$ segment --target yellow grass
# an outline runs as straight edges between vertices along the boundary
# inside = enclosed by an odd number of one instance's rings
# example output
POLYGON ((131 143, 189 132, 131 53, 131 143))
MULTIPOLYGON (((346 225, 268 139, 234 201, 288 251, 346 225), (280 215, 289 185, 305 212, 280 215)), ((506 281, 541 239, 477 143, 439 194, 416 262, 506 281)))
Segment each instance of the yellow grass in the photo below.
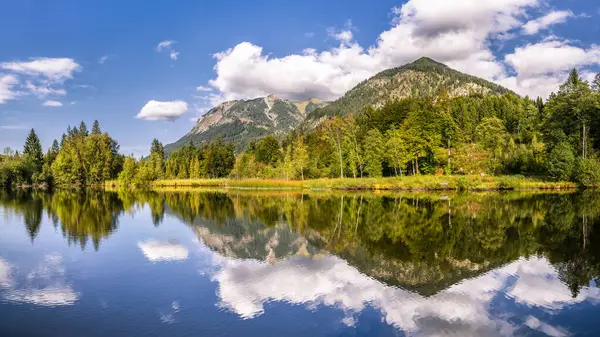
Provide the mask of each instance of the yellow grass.
MULTIPOLYGON (((299 181, 295 180, 255 179, 236 180, 232 179, 182 179, 160 180, 153 182, 149 188, 177 188, 214 187, 234 189, 266 189, 299 190, 305 189, 316 190, 369 190, 376 191, 397 190, 416 191, 471 190, 540 190, 547 189, 556 190, 577 188, 576 183, 566 182, 552 182, 534 178, 528 178, 520 176, 479 176, 475 175, 465 176, 441 176, 420 175, 416 176, 377 178, 366 178, 322 179, 299 181)), ((118 181, 107 181, 105 186, 111 188, 119 188, 118 181)))

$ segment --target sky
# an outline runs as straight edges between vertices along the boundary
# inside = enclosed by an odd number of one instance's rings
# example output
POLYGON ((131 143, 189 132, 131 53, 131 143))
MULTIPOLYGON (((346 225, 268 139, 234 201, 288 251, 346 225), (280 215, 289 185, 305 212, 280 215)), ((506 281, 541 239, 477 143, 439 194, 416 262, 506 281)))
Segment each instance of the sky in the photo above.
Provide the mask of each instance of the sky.
POLYGON ((338 98, 355 85, 380 71, 405 64, 426 56, 461 71, 499 83, 522 95, 546 97, 564 81, 569 70, 576 67, 584 78, 591 79, 600 69, 600 2, 589 0, 404 0, 327 0, 283 1, 279 0, 179 1, 137 1, 21 0, 2 2, 0 13, 0 146, 21 150, 26 134, 34 127, 45 149, 71 125, 98 120, 102 128, 118 141, 124 154, 146 155, 153 137, 167 144, 175 141, 189 131, 197 119, 213 106, 227 100, 253 98, 271 94, 290 99, 319 98, 329 100, 338 98))

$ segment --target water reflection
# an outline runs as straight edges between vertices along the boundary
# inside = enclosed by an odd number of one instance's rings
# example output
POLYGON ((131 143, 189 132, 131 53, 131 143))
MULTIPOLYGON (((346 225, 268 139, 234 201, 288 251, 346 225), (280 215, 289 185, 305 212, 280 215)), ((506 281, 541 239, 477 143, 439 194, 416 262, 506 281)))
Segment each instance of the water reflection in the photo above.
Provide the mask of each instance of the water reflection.
MULTIPOLYGON (((0 208, 5 217, 20 216, 32 243, 36 240, 45 213, 70 245, 79 245, 84 251, 91 240, 96 251, 117 231, 121 215, 134 215, 143 207, 149 209, 153 225, 158 227, 168 217, 175 217, 188 226, 204 248, 212 252, 210 278, 217 286, 218 306, 244 319, 260 318, 270 303, 278 302, 304 306, 315 311, 325 306, 344 312, 343 324, 354 326, 366 308, 375 308, 386 323, 412 335, 506 336, 536 332, 557 337, 581 332, 557 318, 574 308, 599 304, 600 292, 596 285, 600 271, 600 194, 592 192, 541 194, 536 193, 426 194, 367 194, 223 192, 100 192, 96 191, 43 193, 21 191, 13 194, 0 193, 0 208)), ((17 269, 0 255, 0 284, 9 300, 44 305, 74 304, 80 295, 66 283, 60 255, 47 255, 39 265, 28 271, 17 269)), ((194 255, 178 241, 147 238, 135 241, 138 251, 150 262, 187 261, 194 255)), ((175 314, 180 314, 179 302, 174 301, 171 306, 160 310, 161 322, 176 323, 175 314)))

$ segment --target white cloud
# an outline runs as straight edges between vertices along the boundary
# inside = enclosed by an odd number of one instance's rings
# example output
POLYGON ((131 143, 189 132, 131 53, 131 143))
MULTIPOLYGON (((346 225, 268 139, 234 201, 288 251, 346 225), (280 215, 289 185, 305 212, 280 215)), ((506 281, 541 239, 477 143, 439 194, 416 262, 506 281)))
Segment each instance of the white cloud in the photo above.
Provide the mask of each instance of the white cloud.
POLYGON ((213 91, 213 88, 206 86, 199 86, 197 87, 196 88, 196 92, 209 92, 213 91))
POLYGON ((35 58, 30 61, 20 62, 5 62, 0 64, 0 67, 6 70, 13 71, 20 74, 43 77, 49 80, 59 82, 64 80, 73 78, 73 74, 76 72, 81 71, 82 67, 74 60, 70 58, 35 58))
POLYGON ((547 323, 541 321, 535 317, 530 316, 526 319, 525 323, 529 328, 540 331, 549 336, 554 337, 564 337, 570 335, 568 332, 561 328, 553 326, 547 323))
POLYGON ((535 35, 540 31, 549 27, 554 24, 564 23, 569 18, 574 16, 573 12, 564 10, 566 11, 553 11, 549 13, 544 16, 528 22, 522 27, 522 32, 527 35, 535 35))
POLYGON ((294 99, 316 97, 329 100, 337 98, 359 82, 382 70, 402 65, 424 56, 430 57, 462 71, 489 79, 497 79, 505 76, 505 65, 496 59, 491 49, 492 41, 509 38, 513 32, 521 26, 527 10, 539 6, 538 0, 471 0, 457 1, 435 0, 410 0, 401 7, 394 10, 395 15, 392 28, 381 33, 375 45, 365 49, 354 41, 351 29, 337 31, 333 34, 340 43, 338 47, 319 52, 309 49, 300 54, 275 57, 263 52, 262 48, 249 42, 243 42, 228 50, 215 54, 216 63, 215 67, 216 77, 209 83, 221 92, 219 96, 228 100, 257 97, 273 93, 280 96, 294 99))
POLYGON ((176 261, 183 260, 187 259, 189 253, 187 248, 180 244, 168 242, 163 242, 150 240, 148 241, 138 243, 138 247, 140 248, 147 259, 152 262, 165 261, 176 261))
POLYGON ((47 84, 35 85, 31 81, 27 81, 25 87, 27 89, 33 94, 39 98, 44 98, 50 95, 62 96, 66 95, 66 91, 61 88, 52 88, 50 84, 46 83, 47 84))
MULTIPOLYGON (((584 287, 577 299, 570 299, 568 288, 559 280, 555 270, 545 258, 522 259, 473 279, 467 279, 427 298, 396 287, 388 286, 361 273, 342 259, 329 255, 313 259, 295 257, 272 264, 249 260, 230 260, 219 258, 215 258, 221 265, 221 269, 214 273, 213 278, 218 284, 219 306, 233 312, 246 319, 264 314, 264 304, 274 301, 306 306, 312 308, 320 305, 340 309, 347 315, 344 321, 349 321, 370 305, 380 311, 384 321, 404 331, 407 335, 416 336, 426 335, 447 336, 513 336, 520 327, 510 322, 515 313, 498 312, 491 302, 495 298, 508 296, 523 304, 542 304, 545 309, 558 310, 567 306, 585 301, 600 302, 600 291, 596 288, 584 287), (520 282, 528 284, 525 290, 520 282), (524 291, 513 291, 519 287, 524 291)), ((567 331, 529 317, 523 325, 554 336, 567 336, 567 331)))
POLYGON ((98 59, 98 63, 100 64, 104 64, 108 59, 109 58, 106 54, 105 56, 103 56, 98 59))
POLYGON ((13 88, 17 85, 19 81, 15 76, 10 74, 6 75, 0 74, 0 104, 4 104, 8 101, 16 98, 18 94, 13 88))
POLYGON ((137 115, 136 118, 148 120, 175 120, 187 113, 188 109, 188 104, 183 101, 168 101, 164 102, 153 100, 151 100, 143 107, 137 115))
POLYGON ((6 261, 1 258, 0 259, 0 287, 8 287, 12 285, 12 265, 6 261))
POLYGON ((160 41, 156 48, 156 50, 160 52, 161 51, 166 50, 164 49, 170 50, 170 49, 175 42, 176 44, 176 41, 170 40, 160 41))
POLYGON ((42 105, 48 107, 60 107, 64 105, 61 102, 52 100, 48 100, 44 102, 43 101, 42 105))
POLYGON ((6 300, 14 302, 27 303, 42 306, 62 306, 75 304, 79 297, 79 293, 75 292, 65 281, 65 269, 62 260, 62 256, 50 254, 45 256, 43 261, 35 268, 25 275, 12 272, 14 268, 6 261, 0 259, 0 267, 3 265, 9 267, 9 279, 2 284, 5 289, 3 296, 6 300))
POLYGON ((499 79, 498 82, 517 92, 528 94, 533 97, 538 96, 547 97, 550 92, 557 90, 559 85, 565 80, 571 68, 579 68, 582 74, 586 73, 586 68, 600 62, 600 46, 594 45, 587 49, 572 45, 569 41, 559 40, 553 38, 537 43, 515 48, 513 53, 505 55, 504 59, 506 64, 515 70, 516 75, 499 79))
POLYGON ((173 60, 177 60, 180 53, 176 51, 173 47, 173 46, 176 42, 177 41, 169 40, 164 40, 166 41, 162 41, 157 45, 156 50, 159 52, 165 51, 169 53, 169 57, 173 60))

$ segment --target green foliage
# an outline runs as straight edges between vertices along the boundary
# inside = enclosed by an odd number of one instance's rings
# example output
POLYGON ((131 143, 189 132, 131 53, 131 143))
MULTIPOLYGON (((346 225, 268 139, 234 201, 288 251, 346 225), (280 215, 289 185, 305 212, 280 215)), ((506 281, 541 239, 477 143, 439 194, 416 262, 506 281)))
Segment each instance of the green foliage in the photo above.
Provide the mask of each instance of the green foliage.
POLYGON ((546 164, 548 173, 551 178, 556 181, 567 181, 572 178, 575 166, 575 156, 569 143, 563 142, 555 146, 548 156, 548 160, 546 164))
POLYGON ((256 146, 255 154, 258 161, 266 165, 276 166, 278 162, 282 159, 282 154, 279 142, 274 136, 268 136, 258 142, 256 146))
POLYGON ((365 171, 369 177, 382 177, 382 164, 384 157, 385 146, 383 137, 381 133, 378 129, 371 129, 367 134, 364 141, 365 161, 365 171))
POLYGON ((596 187, 600 186, 600 164, 597 158, 585 158, 587 159, 580 158, 577 162, 575 173, 575 181, 581 185, 587 187, 596 187))

